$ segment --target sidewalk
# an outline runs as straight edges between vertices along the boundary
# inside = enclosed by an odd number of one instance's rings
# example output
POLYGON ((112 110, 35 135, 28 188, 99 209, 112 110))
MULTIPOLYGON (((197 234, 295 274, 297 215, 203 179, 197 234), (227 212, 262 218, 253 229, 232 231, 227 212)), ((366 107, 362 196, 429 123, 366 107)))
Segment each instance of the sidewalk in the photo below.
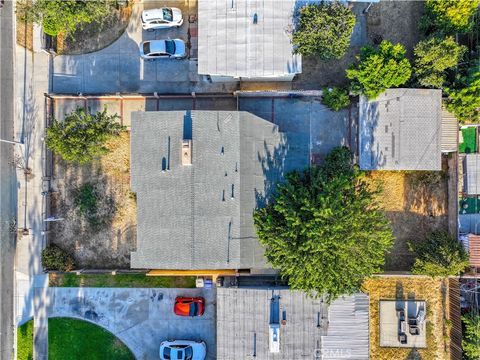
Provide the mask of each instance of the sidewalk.
MULTIPOLYGON (((18 215, 17 220, 18 228, 28 230, 28 234, 23 236, 19 232, 15 262, 15 321, 18 325, 34 317, 34 353, 36 359, 46 359, 48 348, 47 324, 45 312, 45 289, 48 285, 48 276, 44 274, 41 262, 41 252, 45 245, 44 222, 45 200, 41 194, 45 190, 44 173, 45 154, 43 137, 45 132, 45 101, 44 94, 49 91, 49 56, 42 52, 31 52, 17 45, 16 52, 16 109, 15 134, 17 139, 22 139, 25 145, 17 148, 17 154, 21 156, 26 167, 31 168, 33 176, 25 177, 23 170, 17 170, 18 188, 18 215)), ((34 35, 39 36, 38 30, 34 35)))

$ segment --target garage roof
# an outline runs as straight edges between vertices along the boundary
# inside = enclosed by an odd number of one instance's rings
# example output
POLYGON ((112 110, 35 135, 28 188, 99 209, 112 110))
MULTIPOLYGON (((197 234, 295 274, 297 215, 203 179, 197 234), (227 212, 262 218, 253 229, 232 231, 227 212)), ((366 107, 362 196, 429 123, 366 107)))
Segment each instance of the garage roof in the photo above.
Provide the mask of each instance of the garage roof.
POLYGON ((198 74, 252 78, 292 76, 301 72, 301 56, 293 53, 293 46, 291 42, 291 34, 293 30, 293 16, 297 0, 198 0, 198 74))

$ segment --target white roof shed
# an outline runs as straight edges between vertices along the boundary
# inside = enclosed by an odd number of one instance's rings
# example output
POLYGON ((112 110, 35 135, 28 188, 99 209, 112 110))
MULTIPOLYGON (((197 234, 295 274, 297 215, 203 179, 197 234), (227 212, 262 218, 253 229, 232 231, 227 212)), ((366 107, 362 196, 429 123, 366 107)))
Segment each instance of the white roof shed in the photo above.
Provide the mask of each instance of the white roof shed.
POLYGON ((297 0, 198 0, 198 73, 206 75, 231 77, 249 79, 271 78, 277 80, 292 80, 295 74, 301 73, 301 55, 293 53, 293 45, 290 38, 294 28, 293 20, 297 0))

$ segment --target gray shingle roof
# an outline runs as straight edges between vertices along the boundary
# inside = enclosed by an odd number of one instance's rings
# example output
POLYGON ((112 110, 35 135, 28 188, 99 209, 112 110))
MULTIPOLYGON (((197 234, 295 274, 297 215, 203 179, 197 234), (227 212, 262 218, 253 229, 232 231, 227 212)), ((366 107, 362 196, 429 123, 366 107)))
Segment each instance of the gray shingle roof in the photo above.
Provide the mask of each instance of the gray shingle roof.
POLYGON ((388 89, 376 99, 370 101, 364 96, 360 97, 359 133, 360 168, 366 170, 441 170, 441 139, 442 135, 441 126, 442 117, 441 98, 441 90, 425 89, 388 89))
POLYGON ((466 154, 465 157, 465 171, 464 169, 465 174, 464 178, 465 184, 465 190, 467 194, 472 195, 480 195, 480 154, 466 154))
POLYGON ((293 29, 293 16, 296 0, 265 0, 261 1, 241 0, 198 0, 198 73, 202 74, 250 78, 267 77, 291 76, 297 73, 301 73, 301 56, 293 53, 293 47, 291 41, 291 33, 293 29), (257 24, 253 23, 256 14, 257 24))
MULTIPOLYGON (((181 269, 220 269, 261 268, 266 266, 262 248, 258 242, 253 224, 253 211, 284 173, 292 168, 282 163, 288 149, 283 132, 279 132, 276 125, 245 112, 185 111, 168 112, 137 112, 132 114, 131 151, 131 189, 137 193, 137 251, 131 253, 131 268, 181 269), (181 164, 181 145, 184 138, 192 138, 192 166, 181 164)), ((307 165, 299 161, 295 166, 302 167, 307 165)))
POLYGON ((367 360, 369 356, 368 309, 368 296, 360 293, 335 300, 330 306, 318 299, 311 299, 301 291, 271 289, 217 288, 217 358, 224 360, 249 359, 266 360, 273 359, 282 360, 322 358, 322 354, 329 359, 344 359, 367 360), (269 346, 269 324, 271 320, 271 300, 274 295, 279 297, 279 320, 286 319, 286 323, 280 326, 280 352, 271 354, 269 346))

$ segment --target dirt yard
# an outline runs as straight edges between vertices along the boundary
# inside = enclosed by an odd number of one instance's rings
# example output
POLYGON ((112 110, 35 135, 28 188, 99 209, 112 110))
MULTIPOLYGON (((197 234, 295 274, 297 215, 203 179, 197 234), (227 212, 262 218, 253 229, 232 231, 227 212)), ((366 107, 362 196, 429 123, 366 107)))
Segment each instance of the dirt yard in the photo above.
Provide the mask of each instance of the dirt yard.
POLYGON ((52 214, 65 220, 51 223, 51 241, 68 251, 73 255, 76 261, 76 268, 114 269, 129 268, 130 258, 130 252, 136 248, 136 202, 135 195, 130 190, 130 138, 128 132, 124 132, 121 136, 109 142, 107 147, 112 150, 99 160, 91 164, 83 166, 67 164, 56 156, 54 160, 54 174, 51 188, 57 192, 52 193, 52 214), (94 223, 81 214, 75 200, 79 188, 86 183, 93 185, 97 201, 94 223))
POLYGON ((443 336, 449 332, 445 319, 447 315, 444 311, 448 308, 447 297, 443 295, 442 280, 437 280, 425 277, 410 278, 398 277, 375 277, 365 281, 363 285, 363 290, 370 296, 370 308, 369 314, 370 322, 369 326, 370 332, 370 356, 372 360, 401 360, 410 359, 435 360, 450 359, 449 352, 444 349, 449 349, 449 341, 448 336, 443 336), (427 348, 423 349, 408 349, 380 347, 380 336, 379 301, 388 299, 414 299, 426 301, 426 316, 427 348))
POLYGON ((395 239, 394 246, 386 261, 386 271, 409 271, 414 261, 414 254, 409 251, 407 242, 416 242, 423 241, 427 234, 435 230, 448 230, 448 205, 447 177, 444 172, 427 172, 375 171, 368 175, 369 180, 381 187, 384 192, 377 198, 392 224, 395 239))

